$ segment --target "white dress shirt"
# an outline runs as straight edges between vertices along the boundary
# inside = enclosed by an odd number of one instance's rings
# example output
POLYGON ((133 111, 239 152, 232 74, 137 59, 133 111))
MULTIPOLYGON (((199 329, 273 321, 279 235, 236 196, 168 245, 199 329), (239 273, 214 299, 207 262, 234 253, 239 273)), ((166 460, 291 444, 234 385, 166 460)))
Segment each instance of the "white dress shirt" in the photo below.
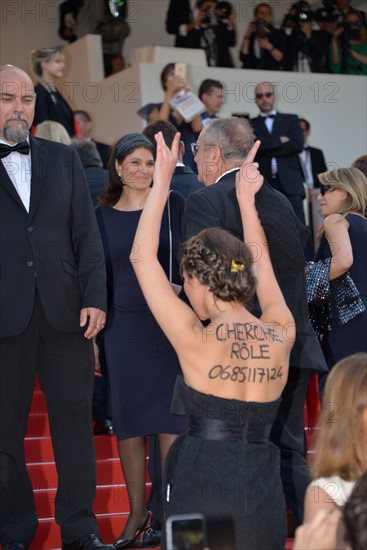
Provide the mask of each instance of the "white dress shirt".
MULTIPOLYGON (((12 152, 1 160, 26 210, 29 213, 31 186, 31 155, 24 155, 17 152, 12 152)), ((11 144, 1 139, 0 143, 11 146, 11 144)))

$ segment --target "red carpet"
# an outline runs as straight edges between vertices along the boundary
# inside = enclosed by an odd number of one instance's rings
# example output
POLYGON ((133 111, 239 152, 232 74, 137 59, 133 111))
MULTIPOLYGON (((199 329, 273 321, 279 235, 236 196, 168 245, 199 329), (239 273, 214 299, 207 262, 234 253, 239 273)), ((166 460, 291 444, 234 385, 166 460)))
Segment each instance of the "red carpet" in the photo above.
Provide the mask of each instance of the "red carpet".
MULTIPOLYGON (((60 529, 53 520, 54 512, 54 502, 57 484, 57 477, 48 423, 47 410, 44 397, 37 385, 33 399, 25 444, 26 459, 34 490, 36 504, 39 520, 39 529, 30 550, 55 550, 61 548, 60 529)), ((119 461, 115 437, 105 436, 95 436, 97 463, 97 493, 94 508, 98 521, 101 536, 106 543, 112 543, 123 529, 129 510, 128 496, 119 461)), ((305 422, 307 427, 305 431, 310 455, 311 454, 315 414, 308 414, 308 410, 314 411, 317 405, 314 387, 308 395, 308 407, 305 406, 305 422)), ((287 540, 287 550, 292 550, 292 539, 287 540)), ((147 495, 151 484, 147 483, 147 495)))

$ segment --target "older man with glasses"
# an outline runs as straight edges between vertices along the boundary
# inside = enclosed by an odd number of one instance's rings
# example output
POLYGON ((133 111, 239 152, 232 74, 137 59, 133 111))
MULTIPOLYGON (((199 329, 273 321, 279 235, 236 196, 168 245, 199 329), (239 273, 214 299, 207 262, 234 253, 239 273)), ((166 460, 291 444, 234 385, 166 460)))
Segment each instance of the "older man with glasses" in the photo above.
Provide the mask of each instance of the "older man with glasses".
MULTIPOLYGON (((267 237, 274 270, 287 303, 295 319, 297 330, 296 340, 291 353, 288 381, 282 395, 282 402, 271 433, 271 441, 279 447, 281 454, 281 474, 286 500, 293 512, 296 526, 303 522, 303 500, 310 477, 307 461, 304 457, 304 404, 309 381, 313 375, 327 370, 323 355, 310 324, 305 290, 304 269, 305 261, 302 244, 303 238, 307 238, 307 230, 298 220, 288 200, 265 182, 256 195, 256 207, 267 237)), ((252 128, 248 121, 234 117, 216 119, 209 122, 200 133, 198 140, 192 147, 198 169, 198 178, 206 187, 188 196, 186 200, 186 212, 189 237, 208 227, 223 227, 243 240, 240 210, 237 202, 235 186, 236 175, 250 151, 254 141, 252 128)))

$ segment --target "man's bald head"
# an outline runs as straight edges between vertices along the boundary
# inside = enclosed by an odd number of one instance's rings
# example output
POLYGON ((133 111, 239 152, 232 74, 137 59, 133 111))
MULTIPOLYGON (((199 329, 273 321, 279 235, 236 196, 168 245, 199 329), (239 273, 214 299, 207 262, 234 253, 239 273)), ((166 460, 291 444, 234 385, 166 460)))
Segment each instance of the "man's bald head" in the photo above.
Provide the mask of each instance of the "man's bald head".
POLYGON ((33 83, 30 77, 24 70, 12 65, 2 65, 0 68, 0 138, 11 143, 18 143, 26 140, 28 136, 28 132, 33 122, 36 96, 33 83))

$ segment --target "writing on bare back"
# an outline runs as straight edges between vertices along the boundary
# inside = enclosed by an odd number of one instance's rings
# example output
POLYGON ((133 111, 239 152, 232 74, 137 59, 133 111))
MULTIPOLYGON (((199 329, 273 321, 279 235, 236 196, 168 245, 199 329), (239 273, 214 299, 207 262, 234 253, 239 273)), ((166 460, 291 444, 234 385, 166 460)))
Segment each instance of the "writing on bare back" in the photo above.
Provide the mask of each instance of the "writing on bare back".
POLYGON ((276 341, 282 342, 282 340, 277 333, 274 325, 264 325, 260 323, 221 323, 216 326, 216 336, 218 340, 224 342, 229 339, 233 339, 239 341, 255 342, 264 341, 272 343, 276 341))
POLYGON ((228 365, 224 366, 217 364, 209 370, 208 374, 210 379, 218 379, 241 383, 247 382, 252 383, 257 383, 277 381, 281 380, 283 375, 283 369, 282 365, 277 368, 253 367, 243 366, 243 367, 228 365))

